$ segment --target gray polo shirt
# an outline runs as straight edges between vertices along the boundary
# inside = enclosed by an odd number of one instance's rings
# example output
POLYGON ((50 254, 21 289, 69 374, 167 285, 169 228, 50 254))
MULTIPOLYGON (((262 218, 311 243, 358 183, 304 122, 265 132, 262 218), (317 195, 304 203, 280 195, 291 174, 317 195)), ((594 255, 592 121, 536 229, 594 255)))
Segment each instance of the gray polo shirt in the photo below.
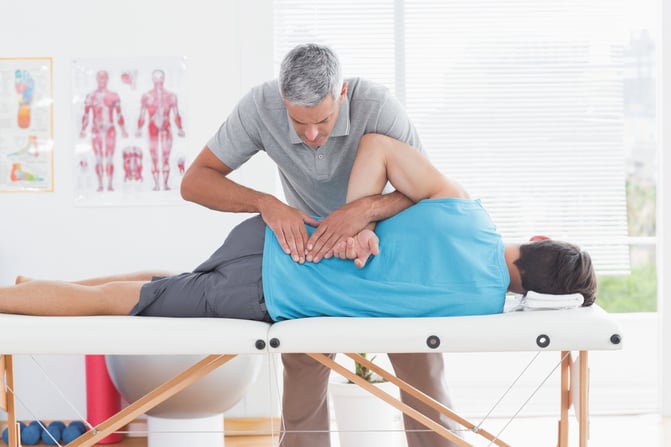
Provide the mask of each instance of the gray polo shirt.
POLYGON ((264 151, 277 165, 288 205, 301 209, 314 216, 326 216, 345 203, 348 180, 361 138, 364 134, 375 133, 384 134, 407 143, 422 150, 418 134, 400 103, 385 87, 363 79, 353 78, 346 80, 348 87, 347 97, 340 107, 338 119, 327 142, 318 148, 311 148, 303 143, 291 124, 276 80, 267 82, 252 89, 238 104, 208 143, 210 150, 225 164, 232 169, 236 169, 259 151, 264 151))

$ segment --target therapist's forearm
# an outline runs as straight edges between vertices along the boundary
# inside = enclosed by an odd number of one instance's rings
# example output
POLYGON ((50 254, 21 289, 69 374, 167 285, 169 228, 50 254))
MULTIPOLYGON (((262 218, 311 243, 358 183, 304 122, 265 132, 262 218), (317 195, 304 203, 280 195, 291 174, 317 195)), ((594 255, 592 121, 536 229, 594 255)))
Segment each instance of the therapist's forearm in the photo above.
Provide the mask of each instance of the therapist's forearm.
POLYGON ((415 203, 406 196, 398 191, 395 191, 387 194, 379 194, 370 196, 360 199, 366 202, 367 209, 366 214, 370 223, 375 223, 393 216, 399 213, 415 203))
POLYGON ((186 172, 181 187, 181 195, 185 200, 199 204, 214 210, 228 212, 240 212, 261 213, 264 203, 273 200, 278 200, 272 195, 260 192, 237 183, 213 169, 201 168, 196 171, 186 172))

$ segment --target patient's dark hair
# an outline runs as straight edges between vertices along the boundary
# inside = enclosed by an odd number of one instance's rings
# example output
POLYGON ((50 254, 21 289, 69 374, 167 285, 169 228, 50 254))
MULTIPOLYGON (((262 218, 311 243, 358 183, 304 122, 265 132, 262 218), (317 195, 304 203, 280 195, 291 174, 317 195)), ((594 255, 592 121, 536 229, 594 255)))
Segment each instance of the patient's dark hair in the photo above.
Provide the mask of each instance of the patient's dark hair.
POLYGON ((522 286, 525 291, 533 290, 540 293, 559 294, 581 293, 584 298, 583 306, 592 305, 596 297, 597 282, 590 255, 576 246, 566 242, 551 240, 542 240, 521 245, 519 258, 513 263, 518 267, 521 277, 522 286))

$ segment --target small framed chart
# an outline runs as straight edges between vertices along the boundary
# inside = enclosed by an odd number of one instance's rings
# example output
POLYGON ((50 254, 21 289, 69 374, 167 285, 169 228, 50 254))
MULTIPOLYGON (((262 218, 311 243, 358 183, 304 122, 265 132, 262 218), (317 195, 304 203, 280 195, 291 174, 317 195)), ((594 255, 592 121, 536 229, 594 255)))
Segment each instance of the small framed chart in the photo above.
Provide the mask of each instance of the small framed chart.
POLYGON ((0 192, 17 191, 53 191, 54 184, 53 173, 53 98, 52 59, 47 57, 24 58, 0 58, 0 192))

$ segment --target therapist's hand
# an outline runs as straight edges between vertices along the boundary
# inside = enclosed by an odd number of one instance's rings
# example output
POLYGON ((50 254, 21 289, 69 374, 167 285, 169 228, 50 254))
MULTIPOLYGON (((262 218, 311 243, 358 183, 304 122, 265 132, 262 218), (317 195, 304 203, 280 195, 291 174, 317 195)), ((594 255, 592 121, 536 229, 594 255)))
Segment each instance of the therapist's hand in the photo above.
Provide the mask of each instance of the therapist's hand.
POLYGON ((319 222, 317 227, 307 242, 307 261, 316 263, 325 258, 333 257, 335 245, 341 242, 353 237, 367 226, 370 220, 368 212, 370 206, 369 199, 365 197, 364 198, 351 202, 341 207, 319 222))
POLYGON ((312 226, 317 226, 318 222, 301 210, 291 207, 272 197, 260 208, 262 218, 275 235, 283 251, 291 256, 294 262, 304 263, 306 258, 306 248, 308 239, 308 235, 305 225, 306 223, 312 226))

